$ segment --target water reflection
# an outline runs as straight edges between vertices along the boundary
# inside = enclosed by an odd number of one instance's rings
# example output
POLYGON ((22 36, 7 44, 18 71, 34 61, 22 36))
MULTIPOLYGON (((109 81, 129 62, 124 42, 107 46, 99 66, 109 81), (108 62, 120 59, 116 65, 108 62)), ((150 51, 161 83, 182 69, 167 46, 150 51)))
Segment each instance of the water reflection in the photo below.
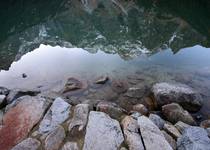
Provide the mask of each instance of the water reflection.
POLYGON ((99 50, 103 51, 107 53, 117 54, 122 58, 126 60, 132 59, 144 53, 151 55, 160 50, 170 48, 175 52, 179 51, 181 48, 190 47, 199 44, 209 46, 209 15, 206 3, 195 1, 192 3, 188 0, 188 3, 184 2, 174 3, 162 0, 158 1, 149 0, 149 1, 142 0, 136 1, 116 1, 108 0, 104 1, 98 0, 85 0, 87 2, 75 0, 70 1, 66 0, 56 0, 52 1, 46 0, 45 2, 41 1, 34 3, 30 1, 24 1, 20 2, 14 1, 0 2, 1 11, 0 16, 0 20, 4 20, 4 24, 0 24, 0 67, 7 70, 12 61, 20 59, 22 55, 39 47, 40 44, 48 44, 52 46, 79 47, 83 48, 89 52, 95 53, 99 50), (204 5, 207 9, 202 9, 204 5), (199 21, 199 17, 202 17, 201 21, 199 21), (9 6, 9 9, 4 9, 9 6), (174 11, 174 8, 179 9, 174 11))

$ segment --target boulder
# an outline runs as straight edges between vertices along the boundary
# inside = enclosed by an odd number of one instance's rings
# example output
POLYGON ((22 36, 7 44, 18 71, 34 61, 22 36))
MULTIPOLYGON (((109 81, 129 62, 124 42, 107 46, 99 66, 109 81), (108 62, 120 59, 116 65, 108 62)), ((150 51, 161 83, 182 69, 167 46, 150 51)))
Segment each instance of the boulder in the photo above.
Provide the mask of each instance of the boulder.
POLYGON ((64 139, 66 135, 65 136, 65 131, 63 127, 62 126, 58 126, 56 129, 51 132, 50 133, 46 138, 44 142, 44 144, 45 150, 58 150, 61 145, 62 144, 64 139))
POLYGON ((200 123, 200 127, 205 128, 210 128, 210 119, 206 120, 205 120, 200 123))
POLYGON ((140 86, 142 87, 133 87, 129 88, 127 92, 126 91, 125 96, 132 98, 141 98, 145 95, 146 91, 146 87, 143 85, 140 86))
POLYGON ((161 117, 155 114, 151 114, 150 113, 149 118, 161 131, 163 129, 165 122, 161 117))
POLYGON ((86 126, 88 118, 89 110, 89 105, 87 104, 79 104, 75 106, 74 113, 72 120, 70 122, 69 127, 69 131, 73 130, 71 129, 77 126, 79 131, 84 130, 82 129, 86 126))
POLYGON ((53 130, 60 124, 61 124, 66 121, 70 114, 71 105, 64 101, 62 98, 58 97, 59 98, 56 98, 49 110, 47 112, 40 124, 39 127, 39 132, 41 133, 45 133, 49 132, 53 130))
POLYGON ((119 94, 124 93, 128 90, 128 85, 127 81, 121 80, 113 80, 112 85, 111 86, 113 91, 119 94))
POLYGON ((84 143, 83 150, 116 150, 120 148, 120 146, 124 140, 124 138, 118 121, 110 118, 108 115, 102 112, 98 112, 92 111, 89 114, 88 125, 87 123, 86 132, 84 143))
POLYGON ((195 125, 196 123, 195 121, 188 111, 185 111, 180 105, 175 103, 171 103, 171 104, 164 105, 162 108, 162 112, 167 119, 169 121, 173 123, 178 123, 176 122, 181 121, 183 122, 191 125, 195 125))
POLYGON ((177 149, 180 150, 210 150, 210 138, 209 140, 208 135, 205 129, 198 127, 189 127, 184 130, 183 134, 179 139, 178 137, 177 144, 177 149))
POLYGON ((85 85, 80 81, 78 79, 74 78, 69 78, 67 81, 63 90, 63 93, 69 92, 77 90, 84 88, 85 85))
POLYGON ((183 133, 186 128, 190 127, 191 126, 181 121, 178 121, 174 126, 178 129, 180 133, 183 133))
POLYGON ((143 115, 141 114, 140 113, 135 111, 131 111, 129 114, 133 119, 137 120, 138 118, 139 117, 143 115))
POLYGON ((96 110, 99 111, 104 112, 110 115, 112 118, 120 120, 118 119, 120 119, 122 115, 124 115, 126 111, 120 107, 116 104, 111 102, 103 101, 101 103, 100 101, 97 105, 96 110))
POLYGON ((41 144, 37 139, 32 138, 28 138, 24 140, 11 149, 12 150, 38 150, 39 149, 41 144))
POLYGON ((172 125, 165 123, 164 126, 164 130, 170 135, 174 138, 176 139, 180 137, 181 135, 177 128, 172 125))
POLYGON ((210 128, 207 128, 206 130, 208 134, 208 135, 210 139, 210 128))
POLYGON ((19 102, 13 107, 7 111, 3 117, 3 125, 0 129, 0 149, 3 150, 7 150, 11 148, 21 141, 25 138, 26 138, 31 129, 36 125, 43 116, 43 115, 45 111, 49 105, 48 101, 46 99, 38 97, 25 96, 20 98, 19 97, 19 102))
POLYGON ((194 112, 200 110, 200 109, 202 106, 203 101, 201 96, 200 95, 200 94, 190 87, 184 84, 177 83, 173 84, 174 83, 168 83, 164 82, 162 83, 158 83, 154 85, 153 84, 152 92, 156 101, 159 107, 160 106, 161 106, 172 103, 178 103, 187 110, 189 111, 193 111, 194 112))
POLYGON ((168 142, 166 140, 163 134, 155 124, 148 118, 144 116, 142 116, 138 118, 138 124, 140 128, 140 132, 142 137, 145 148, 145 149, 152 150, 172 150, 172 148, 168 142))
POLYGON ((136 111, 142 114, 143 115, 147 115, 148 113, 148 109, 142 104, 137 104, 133 106, 133 111, 136 111))
POLYGON ((61 150, 79 150, 78 146, 76 142, 66 142, 63 146, 61 150))
POLYGON ((125 143, 128 145, 129 149, 130 150, 144 150, 144 148, 138 128, 137 120, 133 119, 131 116, 127 116, 121 121, 123 122, 121 122, 124 133, 125 139, 125 143))
POLYGON ((167 133, 163 130, 160 132, 162 132, 165 138, 168 142, 172 148, 174 150, 176 150, 176 141, 167 133))

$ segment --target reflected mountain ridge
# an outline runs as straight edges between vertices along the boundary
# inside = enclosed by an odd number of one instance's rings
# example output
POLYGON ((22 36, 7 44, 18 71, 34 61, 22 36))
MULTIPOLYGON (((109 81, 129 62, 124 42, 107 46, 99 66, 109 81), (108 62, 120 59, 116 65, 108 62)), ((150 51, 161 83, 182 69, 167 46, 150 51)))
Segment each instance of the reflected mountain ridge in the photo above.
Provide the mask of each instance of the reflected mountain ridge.
POLYGON ((91 53, 95 53, 99 50, 112 54, 118 54, 123 60, 128 60, 143 54, 152 55, 158 51, 170 48, 175 52, 178 52, 181 48, 193 46, 198 44, 209 47, 208 38, 209 40, 208 33, 206 34, 197 30, 197 28, 190 24, 189 18, 184 17, 169 10, 166 12, 161 10, 168 6, 167 4, 163 5, 161 1, 151 1, 145 2, 145 0, 133 1, 127 1, 123 0, 119 1, 115 0, 71 0, 73 1, 64 0, 60 1, 56 0, 52 2, 47 0, 44 3, 39 0, 27 2, 24 1, 18 2, 14 0, 9 1, 1 4, 2 8, 0 18, 2 21, 6 16, 1 14, 9 14, 9 18, 16 16, 15 19, 9 22, 5 22, 1 27, 0 46, 0 55, 1 59, 0 64, 0 68, 8 69, 9 65, 15 60, 19 60, 22 55, 39 47, 40 44, 44 44, 54 46, 58 45, 62 47, 79 47, 84 49, 91 53), (17 10, 21 14, 17 15, 13 12, 8 12, 4 8, 7 5, 12 5, 14 10, 17 10), (22 11, 19 9, 25 9, 22 11))

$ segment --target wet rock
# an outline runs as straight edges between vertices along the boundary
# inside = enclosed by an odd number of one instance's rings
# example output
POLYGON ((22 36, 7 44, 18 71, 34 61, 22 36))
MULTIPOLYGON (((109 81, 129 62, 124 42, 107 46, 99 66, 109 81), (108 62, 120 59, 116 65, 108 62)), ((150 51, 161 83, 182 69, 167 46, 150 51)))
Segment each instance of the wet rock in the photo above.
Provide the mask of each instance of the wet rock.
POLYGON ((102 112, 99 112, 91 111, 89 115, 89 118, 86 130, 85 140, 84 143, 83 150, 117 150, 120 146, 124 140, 124 138, 118 121, 115 120, 110 118, 108 115, 102 112))
POLYGON ((3 106, 4 108, 5 102, 6 98, 5 100, 6 96, 4 95, 0 95, 0 110, 3 106))
POLYGON ((178 129, 180 133, 184 133, 182 132, 187 128, 191 126, 181 121, 178 121, 174 126, 178 129))
POLYGON ((27 95, 31 96, 35 96, 39 94, 40 92, 41 91, 33 90, 26 90, 20 89, 22 90, 18 89, 14 89, 16 90, 11 90, 7 96, 6 98, 7 102, 7 104, 11 104, 14 100, 15 102, 17 98, 27 95))
POLYGON ((104 112, 108 114, 113 118, 116 119, 120 119, 122 115, 124 115, 126 111, 120 107, 116 104, 111 102, 103 101, 101 102, 99 102, 96 108, 97 112, 98 111, 104 112))
POLYGON ((190 111, 197 111, 201 108, 203 100, 202 99, 200 95, 200 94, 195 91, 190 87, 186 85, 178 83, 174 84, 170 83, 166 83, 165 82, 161 83, 158 83, 153 86, 152 91, 157 102, 158 106, 161 106, 175 102, 176 103, 178 103, 182 106, 187 110, 190 111))
POLYGON ((133 106, 133 110, 138 112, 142 114, 143 115, 147 115, 148 113, 148 109, 142 104, 137 104, 133 106))
POLYGON ((24 72, 22 75, 22 78, 27 78, 27 76, 24 72))
POLYGON ((0 110, 0 128, 3 123, 3 117, 4 113, 0 110))
POLYGON ((162 130, 164 126, 165 122, 161 117, 155 114, 151 114, 150 113, 149 118, 158 128, 162 130))
POLYGON ((9 94, 9 90, 8 89, 4 87, 0 87, 0 95, 8 95, 9 94))
POLYGON ((188 124, 193 125, 197 124, 196 123, 192 117, 189 113, 189 112, 184 110, 180 105, 175 103, 171 103, 171 104, 164 105, 162 108, 162 111, 164 115, 167 119, 169 121, 173 123, 175 123, 179 121, 181 121, 188 124))
POLYGON ((140 87, 133 87, 129 88, 127 92, 124 94, 128 97, 135 98, 141 98, 145 95, 146 91, 145 85, 144 87, 143 85, 140 87))
POLYGON ((79 150, 78 146, 76 142, 66 142, 63 146, 61 150, 79 150))
POLYGON ((121 93, 125 93, 128 89, 128 83, 126 81, 120 80, 115 80, 113 81, 111 87, 112 85, 112 90, 115 92, 120 94, 121 93))
POLYGON ((200 127, 205 128, 210 128, 210 119, 206 120, 205 120, 200 123, 200 127))
POLYGON ((28 138, 24 140, 20 143, 11 149, 12 150, 38 150, 41 144, 37 139, 32 138, 28 138))
POLYGON ((161 131, 163 134, 165 138, 168 142, 169 143, 173 150, 176 150, 176 141, 167 133, 165 131, 161 131))
POLYGON ((142 116, 138 118, 138 124, 140 128, 141 136, 142 136, 145 147, 145 149, 154 150, 172 150, 172 149, 170 145, 166 140, 164 136, 157 126, 148 118, 144 116, 142 116))
POLYGON ((178 137, 177 144, 177 149, 180 150, 210 150, 210 138, 209 140, 208 135, 205 129, 198 127, 190 127, 185 129, 183 134, 179 139, 178 137))
POLYGON ((129 148, 129 150, 144 150, 144 147, 142 142, 141 137, 139 133, 138 128, 137 120, 134 119, 130 116, 126 116, 122 121, 122 126, 124 133, 125 137, 125 141, 129 148))
POLYGON ((210 139, 210 128, 207 128, 206 130, 208 134, 208 135, 210 139))
POLYGON ((49 134, 46 138, 44 144, 45 142, 44 146, 46 150, 58 150, 62 143, 66 135, 65 136, 65 131, 62 126, 59 126, 49 134))
POLYGON ((98 78, 95 82, 97 84, 104 84, 109 80, 108 76, 102 76, 98 78))
POLYGON ((177 128, 172 125, 165 123, 164 126, 164 130, 170 135, 174 138, 176 139, 180 137, 181 135, 177 128))
POLYGON ((79 131, 84 130, 82 129, 86 126, 88 118, 89 110, 89 105, 87 104, 80 104, 76 105, 76 106, 74 110, 74 114, 72 119, 69 125, 69 131, 73 130, 71 129, 77 126, 79 131))
POLYGON ((44 117, 39 126, 39 132, 42 133, 46 133, 55 129, 58 125, 64 123, 62 122, 66 121, 70 114, 71 105, 66 102, 61 98, 59 97, 60 98, 56 98, 52 105, 45 116, 44 117))
POLYGON ((84 85, 83 84, 82 82, 74 78, 70 78, 67 80, 67 84, 66 82, 63 92, 64 93, 77 90, 80 89, 82 89, 84 85))
POLYGON ((30 131, 39 121, 42 117, 45 111, 49 104, 46 100, 46 99, 38 97, 25 96, 20 98, 22 100, 18 103, 7 112, 6 113, 3 118, 3 125, 1 129, 0 127, 0 149, 3 150, 7 150, 14 146, 26 137, 30 131))

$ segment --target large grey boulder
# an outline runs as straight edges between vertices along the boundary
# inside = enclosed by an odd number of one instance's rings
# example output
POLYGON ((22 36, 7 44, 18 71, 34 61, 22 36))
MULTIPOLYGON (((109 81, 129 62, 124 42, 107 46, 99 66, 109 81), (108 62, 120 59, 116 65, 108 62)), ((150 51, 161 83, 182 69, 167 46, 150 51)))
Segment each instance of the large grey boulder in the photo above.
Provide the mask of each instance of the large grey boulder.
POLYGON ((64 128, 62 126, 58 126, 56 129, 51 132, 50 133, 46 138, 44 142, 44 144, 45 150, 58 150, 61 145, 62 144, 65 137, 66 136, 64 128))
POLYGON ((178 103, 186 109, 186 110, 191 111, 197 111, 201 108, 202 104, 203 101, 201 96, 200 95, 200 94, 190 87, 184 84, 178 83, 171 83, 161 82, 163 83, 158 83, 153 86, 152 91, 154 95, 154 97, 159 107, 160 106, 161 106, 175 102, 176 103, 178 103))
POLYGON ((66 102, 61 98, 56 98, 52 105, 45 116, 44 117, 39 126, 39 132, 42 133, 46 133, 51 131, 55 129, 58 125, 64 123, 62 122, 66 121, 70 114, 71 105, 66 102))
POLYGON ((129 148, 129 150, 144 150, 144 148, 138 128, 137 120, 134 119, 130 116, 126 116, 122 121, 122 126, 124 133, 125 137, 125 141, 129 148))
POLYGON ((173 123, 178 123, 176 122, 181 121, 183 122, 191 125, 195 125, 196 123, 195 121, 188 111, 184 110, 179 104, 175 103, 171 103, 171 104, 164 105, 162 108, 162 112, 167 119, 169 121, 173 123))
POLYGON ((144 116, 142 116, 138 118, 138 124, 140 128, 141 135, 145 146, 145 149, 152 150, 172 150, 172 148, 168 142, 166 140, 163 134, 155 124, 148 118, 144 116))
POLYGON ((120 148, 120 146, 124 140, 124 138, 118 121, 111 118, 106 114, 102 112, 98 112, 92 111, 89 114, 88 125, 87 123, 86 132, 84 143, 83 150, 116 150, 120 148))
POLYGON ((88 118, 89 110, 89 104, 79 104, 75 106, 74 113, 72 120, 70 122, 69 127, 69 131, 71 131, 74 127, 78 127, 78 129, 79 131, 84 130, 82 129, 86 126, 88 118))
POLYGON ((41 144, 37 139, 32 138, 28 138, 24 140, 11 149, 12 150, 38 150, 39 149, 41 144))
POLYGON ((209 140, 208 135, 205 129, 198 127, 190 127, 185 129, 183 134, 179 139, 178 137, 177 144, 177 149, 180 150, 210 150, 210 138, 209 140))

